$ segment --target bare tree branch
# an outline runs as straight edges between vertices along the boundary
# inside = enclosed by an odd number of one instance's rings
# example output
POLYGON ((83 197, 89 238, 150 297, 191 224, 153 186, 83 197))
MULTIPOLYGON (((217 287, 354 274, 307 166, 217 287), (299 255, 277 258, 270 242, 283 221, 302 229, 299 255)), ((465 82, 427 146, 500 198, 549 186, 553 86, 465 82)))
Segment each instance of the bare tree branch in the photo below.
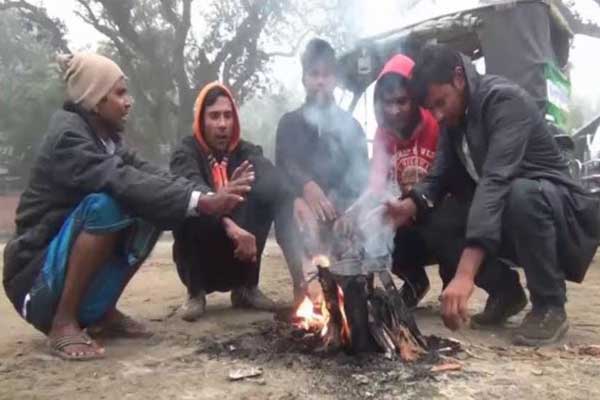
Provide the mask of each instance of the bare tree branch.
POLYGON ((64 53, 69 53, 71 52, 67 43, 64 37, 65 33, 65 26, 58 20, 53 19, 48 16, 45 9, 40 7, 35 6, 24 0, 18 1, 0 1, 0 11, 14 9, 19 12, 30 21, 36 24, 42 29, 50 34, 50 43, 52 47, 64 53))
MULTIPOLYGON (((565 18, 573 31, 577 34, 581 34, 590 36, 600 38, 600 25, 599 23, 586 20, 573 9, 573 1, 567 1, 555 0, 553 3, 565 18)), ((600 6, 600 0, 592 0, 597 4, 600 6)))
POLYGON ((276 57, 295 57, 298 53, 299 49, 306 38, 313 30, 306 30, 298 39, 291 49, 287 51, 283 51, 265 52, 264 54, 267 58, 276 57))

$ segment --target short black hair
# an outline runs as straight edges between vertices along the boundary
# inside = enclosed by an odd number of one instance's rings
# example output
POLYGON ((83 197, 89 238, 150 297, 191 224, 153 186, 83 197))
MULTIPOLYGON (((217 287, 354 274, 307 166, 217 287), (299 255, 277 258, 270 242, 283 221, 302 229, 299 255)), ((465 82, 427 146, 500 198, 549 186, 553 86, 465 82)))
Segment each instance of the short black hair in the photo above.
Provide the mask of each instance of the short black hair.
POLYGON ((329 42, 319 38, 315 38, 310 40, 306 46, 301 58, 302 69, 304 74, 308 68, 309 68, 320 62, 322 62, 335 68, 337 64, 335 51, 329 42))
POLYGON ((404 89, 408 89, 408 79, 401 75, 396 73, 388 73, 384 75, 377 81, 374 92, 374 97, 376 101, 382 101, 384 95, 396 92, 398 90, 404 89))
POLYGON ((442 84, 451 83, 453 79, 456 67, 463 65, 460 57, 460 53, 445 45, 435 44, 431 44, 425 46, 421 51, 419 56, 412 71, 410 85, 410 89, 413 97, 422 105, 426 97, 429 85, 434 84, 442 84))

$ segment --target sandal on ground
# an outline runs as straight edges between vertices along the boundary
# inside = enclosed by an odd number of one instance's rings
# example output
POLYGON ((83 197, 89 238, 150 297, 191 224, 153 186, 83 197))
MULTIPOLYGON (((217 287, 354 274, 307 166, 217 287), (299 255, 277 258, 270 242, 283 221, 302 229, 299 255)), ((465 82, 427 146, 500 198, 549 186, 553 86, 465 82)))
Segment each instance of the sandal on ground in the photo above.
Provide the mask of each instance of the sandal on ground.
POLYGON ((83 332, 78 334, 66 335, 51 339, 49 341, 50 353, 66 361, 86 361, 104 358, 104 349, 98 346, 88 335, 83 332), (86 346, 88 350, 73 352, 66 351, 67 347, 78 345, 86 346))

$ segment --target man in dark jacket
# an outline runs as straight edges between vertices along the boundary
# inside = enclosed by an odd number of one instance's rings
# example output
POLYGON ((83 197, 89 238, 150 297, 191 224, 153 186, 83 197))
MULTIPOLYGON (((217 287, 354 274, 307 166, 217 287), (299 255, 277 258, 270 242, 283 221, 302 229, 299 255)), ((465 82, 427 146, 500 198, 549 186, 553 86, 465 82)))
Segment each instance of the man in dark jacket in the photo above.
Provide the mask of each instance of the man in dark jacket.
POLYGON ((446 129, 440 136, 436 158, 430 174, 403 199, 390 202, 387 209, 389 217, 399 226, 414 218, 421 218, 433 209, 447 193, 459 193, 466 198, 464 215, 456 215, 465 222, 465 238, 454 246, 457 269, 453 279, 442 294, 442 312, 445 324, 455 330, 468 320, 467 307, 476 280, 490 295, 483 313, 474 318, 478 324, 491 325, 501 323, 524 308, 518 275, 514 270, 489 261, 502 257, 524 269, 533 307, 514 334, 513 342, 523 345, 541 345, 554 342, 564 335, 569 328, 565 310, 566 294, 565 280, 581 282, 596 250, 599 236, 598 215, 599 201, 587 193, 570 177, 567 166, 542 115, 530 95, 513 83, 501 77, 478 74, 469 59, 443 46, 435 45, 424 49, 412 75, 414 93, 446 129))
POLYGON ((273 310, 276 305, 258 289, 259 274, 262 255, 270 228, 274 220, 280 217, 291 217, 292 197, 282 178, 268 159, 263 156, 261 148, 241 139, 240 122, 233 97, 227 88, 215 82, 204 87, 199 94, 195 106, 193 134, 184 138, 172 156, 170 169, 173 173, 187 178, 201 186, 219 190, 231 179, 236 179, 235 170, 251 162, 255 178, 253 186, 244 203, 223 219, 208 216, 187 221, 174 232, 173 256, 181 279, 188 291, 188 298, 183 307, 182 319, 192 322, 203 315, 206 307, 206 294, 216 291, 231 291, 232 306, 268 310, 273 310))
MULTIPOLYGON (((336 61, 335 52, 329 43, 320 39, 313 39, 308 43, 301 59, 303 72, 302 80, 306 91, 306 101, 299 109, 285 114, 279 121, 276 138, 276 165, 282 171, 292 187, 296 198, 295 211, 301 229, 314 229, 317 219, 323 225, 328 226, 355 201, 365 188, 368 174, 368 153, 365 135, 360 125, 351 115, 336 105, 334 97, 334 91, 336 84, 336 61)), ((288 255, 287 261, 293 270, 298 270, 298 266, 302 264, 302 253, 296 248, 300 240, 287 239, 280 234, 281 228, 276 224, 279 243, 288 255)), ((303 282, 298 277, 294 282, 297 292, 301 293, 303 282)))
POLYGON ((178 178, 143 161, 122 143, 121 136, 131 105, 124 74, 114 62, 102 56, 90 53, 79 53, 72 56, 61 57, 60 63, 65 73, 68 100, 64 108, 53 115, 35 162, 28 185, 21 197, 16 216, 16 235, 7 243, 4 253, 4 288, 13 305, 22 317, 48 336, 51 352, 66 360, 87 360, 102 357, 105 351, 82 330, 129 336, 146 336, 149 332, 139 323, 119 312, 116 304, 130 278, 134 275, 158 239, 160 229, 172 229, 188 217, 200 214, 218 215, 231 212, 244 198, 240 196, 249 191, 252 178, 249 171, 240 171, 241 178, 215 194, 209 196, 210 188, 183 178, 178 178))

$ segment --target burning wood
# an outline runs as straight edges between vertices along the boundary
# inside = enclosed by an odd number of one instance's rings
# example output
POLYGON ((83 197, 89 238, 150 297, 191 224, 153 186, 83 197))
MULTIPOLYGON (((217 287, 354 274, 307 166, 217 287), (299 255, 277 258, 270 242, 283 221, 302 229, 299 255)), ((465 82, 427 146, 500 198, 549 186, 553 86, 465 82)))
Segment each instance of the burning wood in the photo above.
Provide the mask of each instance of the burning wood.
POLYGON ((342 290, 327 267, 318 266, 318 273, 319 281, 323 290, 323 302, 329 316, 327 323, 324 327, 322 333, 325 349, 335 349, 343 345, 347 345, 351 343, 350 332, 344 306, 344 295, 342 290))
POLYGON ((328 257, 317 258, 318 279, 323 292, 320 304, 315 304, 307 297, 296 311, 297 327, 308 333, 317 334, 321 337, 323 351, 331 351, 341 349, 350 353, 383 352, 389 359, 397 356, 404 361, 415 361, 424 353, 427 345, 410 312, 404 304, 387 271, 381 271, 380 276, 384 288, 374 288, 374 276, 357 275, 339 276, 330 270, 328 257))
POLYGON ((383 352, 389 357, 398 357, 406 361, 414 361, 424 354, 427 344, 417 326, 412 314, 405 305, 390 275, 391 250, 395 233, 393 229, 382 222, 383 216, 377 206, 381 200, 372 196, 364 196, 341 217, 340 228, 321 226, 319 233, 305 237, 305 249, 309 257, 313 257, 313 265, 317 270, 313 279, 318 278, 319 290, 309 289, 310 298, 306 299, 297 311, 297 327, 308 333, 317 334, 321 339, 323 349, 328 350, 342 349, 350 353, 383 352), (374 282, 378 277, 383 287, 375 288, 374 282))

